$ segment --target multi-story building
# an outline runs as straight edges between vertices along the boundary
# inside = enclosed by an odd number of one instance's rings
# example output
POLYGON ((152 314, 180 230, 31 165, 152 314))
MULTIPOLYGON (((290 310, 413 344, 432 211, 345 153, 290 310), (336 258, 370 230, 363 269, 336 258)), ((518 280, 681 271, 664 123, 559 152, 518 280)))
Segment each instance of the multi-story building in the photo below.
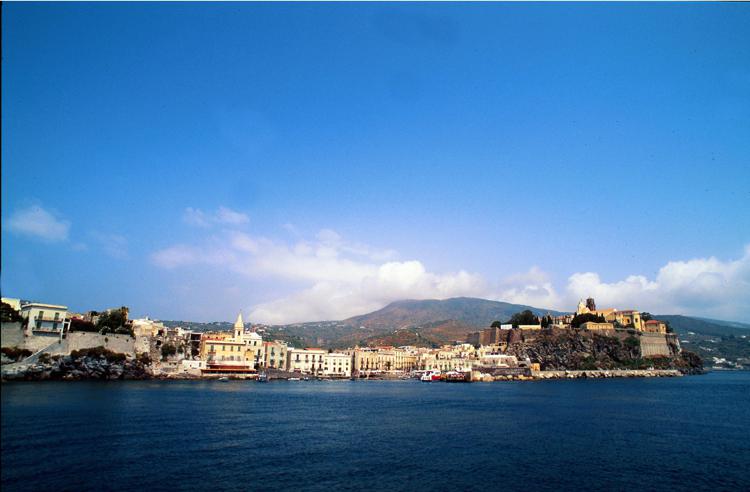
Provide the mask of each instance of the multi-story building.
POLYGON ((416 354, 412 351, 393 347, 377 347, 373 348, 356 348, 347 352, 353 359, 353 370, 361 373, 384 372, 390 372, 394 371, 403 372, 408 372, 415 369, 417 360, 416 354))
POLYGON ((287 370, 287 354, 289 347, 284 342, 278 341, 268 341, 263 343, 263 349, 264 356, 263 363, 263 367, 272 369, 287 370))
POLYGON ((291 372, 299 372, 303 374, 319 375, 323 375, 324 371, 324 358, 328 351, 318 348, 307 348, 303 349, 289 348, 287 354, 287 370, 291 372))
POLYGON ((471 371, 475 359, 464 358, 453 356, 446 356, 444 352, 426 352, 419 354, 417 362, 418 369, 424 371, 471 371))
POLYGON ((619 311, 615 310, 604 317, 608 322, 617 323, 624 327, 632 327, 639 331, 643 331, 643 326, 639 311, 629 310, 619 311))
POLYGON ((324 355, 324 370, 323 375, 331 377, 336 377, 347 378, 351 377, 351 361, 352 359, 350 355, 343 353, 328 353, 324 355))
POLYGON ((667 334, 667 325, 663 321, 657 320, 652 319, 643 323, 643 331, 647 333, 652 333, 667 334))
POLYGON ((25 331, 27 336, 56 336, 61 339, 68 330, 70 323, 67 306, 47 304, 43 303, 20 301, 20 314, 26 323, 25 331))

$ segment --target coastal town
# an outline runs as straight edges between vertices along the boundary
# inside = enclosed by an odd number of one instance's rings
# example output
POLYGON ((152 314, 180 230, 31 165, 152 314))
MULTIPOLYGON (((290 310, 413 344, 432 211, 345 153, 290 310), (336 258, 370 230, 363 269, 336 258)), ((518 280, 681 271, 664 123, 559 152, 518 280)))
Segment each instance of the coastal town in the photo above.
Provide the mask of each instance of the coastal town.
MULTIPOLYGON (((149 318, 130 319, 127 307, 80 313, 69 312, 67 306, 2 297, 3 379, 23 378, 67 358, 86 356, 136 361, 146 368, 141 377, 188 379, 308 380, 313 379, 419 379, 423 381, 488 381, 585 377, 640 376, 676 376, 682 374, 681 367, 663 363, 683 356, 679 341, 666 323, 635 310, 597 309, 594 299, 581 300, 574 313, 538 316, 528 311, 518 313, 506 322, 497 321, 483 330, 466 334, 465 339, 438 347, 396 346, 358 346, 337 350, 318 347, 295 347, 284 341, 270 338, 262 326, 245 323, 240 313, 230 331, 193 331, 179 326, 171 327, 149 318), (619 358, 637 360, 639 364, 621 365, 589 359, 571 361, 563 346, 572 334, 580 340, 608 344, 626 355, 619 358)), ((72 370, 58 375, 65 379, 87 378, 91 375, 72 370)), ((126 375, 120 371, 102 377, 117 379, 126 375)))

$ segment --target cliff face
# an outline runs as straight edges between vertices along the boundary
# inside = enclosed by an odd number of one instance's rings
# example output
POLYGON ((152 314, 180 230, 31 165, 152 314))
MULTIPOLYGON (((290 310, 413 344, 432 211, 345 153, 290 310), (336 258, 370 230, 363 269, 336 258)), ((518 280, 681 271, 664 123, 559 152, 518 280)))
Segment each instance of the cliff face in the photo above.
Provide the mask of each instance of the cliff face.
POLYGON ((689 352, 679 352, 676 344, 670 344, 670 356, 641 358, 640 337, 621 332, 603 334, 579 330, 546 330, 523 332, 519 330, 510 330, 506 336, 508 345, 507 352, 520 358, 528 358, 535 362, 539 362, 542 370, 582 370, 605 369, 644 369, 650 367, 658 369, 677 369, 685 373, 697 373, 702 371, 702 362, 699 357, 689 352))

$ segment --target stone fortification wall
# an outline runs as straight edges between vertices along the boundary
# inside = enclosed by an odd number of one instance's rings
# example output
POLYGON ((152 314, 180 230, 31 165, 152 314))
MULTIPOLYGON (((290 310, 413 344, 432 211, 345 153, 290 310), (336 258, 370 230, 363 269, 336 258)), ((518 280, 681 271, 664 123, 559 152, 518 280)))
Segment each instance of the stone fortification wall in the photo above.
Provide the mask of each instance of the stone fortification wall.
POLYGON ((50 351, 50 355, 68 355, 73 351, 97 347, 101 346, 113 352, 125 354, 131 356, 135 356, 135 342, 134 338, 127 335, 119 334, 112 334, 102 335, 97 333, 85 332, 69 332, 63 342, 58 346, 53 347, 50 351))
POLYGON ((662 356, 669 357, 674 355, 667 340, 667 336, 663 334, 649 333, 642 333, 640 339, 641 357, 649 357, 662 356))

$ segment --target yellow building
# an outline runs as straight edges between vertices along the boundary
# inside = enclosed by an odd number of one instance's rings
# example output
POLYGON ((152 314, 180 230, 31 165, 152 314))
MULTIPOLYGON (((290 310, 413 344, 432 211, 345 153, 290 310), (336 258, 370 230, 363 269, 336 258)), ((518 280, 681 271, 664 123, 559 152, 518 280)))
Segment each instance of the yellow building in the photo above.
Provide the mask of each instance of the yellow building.
POLYGON ((647 333, 651 333, 666 334, 667 332, 667 327, 665 323, 659 320, 650 320, 643 323, 643 331, 647 333))
POLYGON ((287 370, 287 355, 289 348, 284 342, 278 341, 271 342, 263 342, 264 356, 263 363, 263 367, 282 370, 287 370))
POLYGON ((369 372, 389 372, 393 371, 408 372, 414 369, 416 365, 417 359, 415 354, 409 351, 391 347, 380 347, 376 348, 357 348, 347 352, 353 357, 353 370, 364 373, 369 372))
POLYGON ((602 309, 595 309, 595 304, 593 298, 589 298, 585 303, 582 299, 579 303, 576 312, 577 315, 590 313, 604 318, 607 323, 618 324, 624 327, 632 327, 639 331, 644 331, 643 325, 639 311, 633 310, 618 310, 614 308, 602 309))
POLYGON ((624 327, 632 327, 639 331, 643 331, 642 322, 639 311, 631 310, 625 310, 621 311, 613 310, 604 315, 606 321, 613 323, 618 323, 624 327))
POLYGON ((254 374, 263 361, 263 351, 262 338, 256 333, 245 333, 241 314, 239 314, 233 328, 233 332, 206 333, 201 338, 200 359, 206 362, 206 366, 203 370, 203 374, 241 375, 254 374))

